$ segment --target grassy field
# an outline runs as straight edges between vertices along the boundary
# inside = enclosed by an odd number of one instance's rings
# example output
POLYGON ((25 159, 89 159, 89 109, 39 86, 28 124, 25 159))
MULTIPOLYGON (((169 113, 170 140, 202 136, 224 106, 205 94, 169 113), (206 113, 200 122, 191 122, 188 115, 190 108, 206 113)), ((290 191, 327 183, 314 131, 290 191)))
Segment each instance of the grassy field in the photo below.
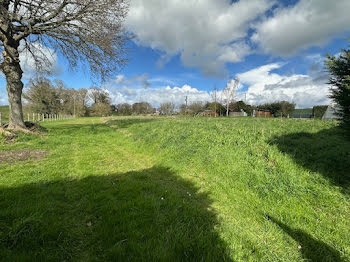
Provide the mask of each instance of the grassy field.
POLYGON ((7 106, 0 106, 0 112, 2 116, 2 122, 7 122, 9 118, 9 107, 7 106))
POLYGON ((20 135, 16 142, 6 143, 2 137, 0 149, 0 261, 15 261, 350 261, 350 255, 350 141, 334 122, 309 121, 305 120, 198 118, 89 118, 43 123, 47 130, 43 137, 20 135))
MULTIPOLYGON (((9 106, 0 106, 0 111, 2 118, 2 124, 7 123, 9 120, 9 106)), ((30 115, 31 118, 32 116, 32 111, 25 107, 23 107, 23 111, 24 119, 26 122, 28 119, 28 112, 30 115)))

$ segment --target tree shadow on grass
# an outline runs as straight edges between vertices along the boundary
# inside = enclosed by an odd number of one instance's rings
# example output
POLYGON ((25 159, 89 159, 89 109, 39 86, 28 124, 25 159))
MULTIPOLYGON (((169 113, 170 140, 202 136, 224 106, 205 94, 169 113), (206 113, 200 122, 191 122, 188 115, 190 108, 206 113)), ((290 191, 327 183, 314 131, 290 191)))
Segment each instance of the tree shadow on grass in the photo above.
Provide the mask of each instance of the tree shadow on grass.
POLYGON ((0 188, 0 260, 5 261, 166 261, 230 261, 226 246, 214 229, 218 223, 216 215, 211 209, 211 202, 206 194, 200 193, 191 183, 180 178, 167 168, 154 167, 146 170, 103 176, 92 176, 77 180, 67 180, 30 184, 15 188, 0 188))
POLYGON ((286 233, 296 241, 299 245, 300 251, 304 259, 308 261, 313 261, 317 262, 322 261, 326 261, 333 262, 342 261, 340 253, 335 249, 323 242, 315 239, 310 235, 304 231, 299 229, 294 229, 272 217, 269 217, 270 220, 277 225, 286 233))
POLYGON ((342 188, 343 193, 350 194, 350 140, 346 133, 340 128, 336 127, 331 129, 323 130, 317 133, 309 133, 303 132, 290 134, 283 136, 273 138, 270 142, 277 145, 280 151, 291 155, 297 163, 313 172, 318 172, 328 179, 334 184, 342 188))

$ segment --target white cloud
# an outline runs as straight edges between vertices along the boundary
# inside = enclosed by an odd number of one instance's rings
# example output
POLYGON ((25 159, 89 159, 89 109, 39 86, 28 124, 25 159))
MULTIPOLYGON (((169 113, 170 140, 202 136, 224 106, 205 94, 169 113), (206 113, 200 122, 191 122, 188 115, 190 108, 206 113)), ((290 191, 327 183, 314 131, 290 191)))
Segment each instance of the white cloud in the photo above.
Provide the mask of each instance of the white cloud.
POLYGON ((112 80, 117 84, 123 84, 125 81, 125 76, 120 74, 118 75, 117 75, 115 79, 112 80))
MULTIPOLYGON (((329 85, 327 85, 328 75, 323 72, 321 65, 311 64, 308 74, 281 75, 273 71, 284 66, 284 63, 271 63, 236 75, 240 82, 235 91, 235 100, 246 100, 250 104, 255 105, 284 100, 296 103, 297 108, 311 107, 315 105, 324 105, 329 103, 329 85), (247 91, 243 93, 243 87, 248 87, 247 91)), ((113 104, 126 103, 132 104, 143 101, 148 102, 157 107, 162 103, 167 102, 172 102, 178 105, 183 104, 187 95, 190 103, 199 101, 202 102, 213 101, 213 94, 209 92, 186 85, 181 87, 172 85, 159 85, 146 88, 140 82, 130 81, 134 79, 142 78, 135 76, 129 79, 123 76, 124 81, 118 85, 115 81, 109 83, 105 87, 109 92, 112 98, 113 104)), ((217 92, 217 100, 225 104, 226 98, 225 93, 222 89, 217 92)), ((232 79, 227 82, 226 88, 234 88, 234 80, 232 79)), ((155 78, 160 81, 167 79, 162 77, 155 78)))
POLYGON ((136 75, 129 79, 128 79, 123 75, 120 74, 116 76, 116 77, 117 78, 110 80, 116 84, 121 85, 128 85, 136 83, 140 83, 143 86, 147 88, 148 87, 151 85, 149 81, 148 80, 148 74, 136 75))
POLYGON ((171 0, 166 1, 152 0, 131 0, 131 5, 126 23, 129 30, 137 35, 135 40, 138 44, 151 47, 165 52, 158 64, 161 66, 169 60, 169 56, 177 54, 181 54, 181 59, 185 66, 194 67, 199 67, 205 75, 211 75, 222 76, 226 74, 225 65, 228 62, 238 62, 243 60, 245 56, 251 53, 249 45, 244 41, 251 22, 260 16, 271 7, 274 1, 268 0, 255 0, 232 2, 228 0, 189 0, 185 1, 171 0))
MULTIPOLYGON (((242 83, 248 86, 248 90, 246 94, 247 102, 251 104, 257 105, 270 102, 286 100, 287 101, 296 103, 296 106, 300 108, 312 107, 314 105, 321 105, 328 104, 330 101, 328 97, 329 93, 329 85, 326 84, 327 80, 327 75, 320 71, 316 73, 309 75, 296 74, 288 76, 271 72, 283 66, 281 63, 274 63, 259 67, 255 69, 237 75, 242 83)), ((242 99, 244 95, 239 95, 240 99, 242 99)))
POLYGON ((45 47, 35 42, 32 46, 32 50, 39 62, 40 66, 37 69, 36 63, 32 55, 29 51, 25 50, 23 44, 21 44, 20 49, 20 62, 22 69, 24 73, 23 78, 28 79, 38 73, 43 73, 53 75, 58 75, 62 73, 62 68, 58 66, 58 58, 56 54, 52 48, 45 47))
POLYGON ((143 101, 151 104, 156 107, 165 102, 172 102, 178 105, 185 103, 185 97, 188 96, 190 103, 198 101, 211 101, 211 97, 208 92, 199 90, 188 85, 185 85, 181 87, 174 86, 176 87, 166 86, 167 87, 150 88, 137 88, 133 89, 124 87, 116 88, 107 88, 110 94, 112 99, 112 103, 116 104, 125 103, 133 104, 134 103, 143 101))
POLYGON ((146 75, 136 76, 129 79, 127 77, 116 76, 118 77, 103 87, 109 92, 113 104, 127 103, 131 104, 142 101, 151 103, 154 106, 158 106, 162 103, 167 102, 172 102, 178 105, 185 103, 185 97, 188 96, 189 103, 200 101, 204 102, 212 99, 208 92, 199 90, 188 85, 184 85, 181 87, 174 85, 173 86, 166 84, 170 82, 173 83, 173 81, 162 77, 158 77, 150 79, 143 77, 141 77, 146 75), (165 83, 165 85, 155 86, 144 86, 143 81, 154 83, 165 83), (116 81, 116 79, 121 79, 124 81, 116 81))
POLYGON ((326 0, 300 0, 295 6, 284 8, 279 8, 274 11, 274 15, 263 22, 256 25, 256 33, 252 36, 252 40, 260 44, 261 48, 267 53, 279 55, 291 55, 296 53, 300 50, 312 46, 319 46, 325 44, 332 37, 336 36, 340 33, 350 30, 350 17, 349 13, 350 7, 350 0, 338 0, 334 1, 326 0))

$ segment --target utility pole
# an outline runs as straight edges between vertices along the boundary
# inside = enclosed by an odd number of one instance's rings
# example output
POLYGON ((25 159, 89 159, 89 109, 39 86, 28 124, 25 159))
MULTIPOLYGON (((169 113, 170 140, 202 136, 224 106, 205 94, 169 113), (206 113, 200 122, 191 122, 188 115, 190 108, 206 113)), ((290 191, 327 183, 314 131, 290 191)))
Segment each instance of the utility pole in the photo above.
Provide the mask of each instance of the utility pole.
POLYGON ((214 91, 214 108, 215 108, 214 112, 214 116, 217 117, 217 112, 216 114, 217 110, 217 89, 215 84, 214 91))
POLYGON ((185 101, 185 115, 187 115, 188 105, 188 96, 186 96, 185 101))

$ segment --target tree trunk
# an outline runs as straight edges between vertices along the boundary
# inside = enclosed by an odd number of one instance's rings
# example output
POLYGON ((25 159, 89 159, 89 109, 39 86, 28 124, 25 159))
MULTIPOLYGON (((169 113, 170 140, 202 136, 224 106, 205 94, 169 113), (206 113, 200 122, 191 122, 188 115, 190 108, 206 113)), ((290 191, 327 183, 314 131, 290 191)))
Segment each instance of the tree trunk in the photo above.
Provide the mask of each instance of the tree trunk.
POLYGON ((4 61, 2 65, 2 70, 5 75, 7 83, 7 88, 10 112, 10 116, 9 129, 21 129, 26 128, 23 118, 22 103, 22 93, 23 87, 22 78, 23 72, 20 65, 19 59, 19 55, 18 51, 19 43, 14 41, 6 42, 5 49, 3 52, 4 61))

